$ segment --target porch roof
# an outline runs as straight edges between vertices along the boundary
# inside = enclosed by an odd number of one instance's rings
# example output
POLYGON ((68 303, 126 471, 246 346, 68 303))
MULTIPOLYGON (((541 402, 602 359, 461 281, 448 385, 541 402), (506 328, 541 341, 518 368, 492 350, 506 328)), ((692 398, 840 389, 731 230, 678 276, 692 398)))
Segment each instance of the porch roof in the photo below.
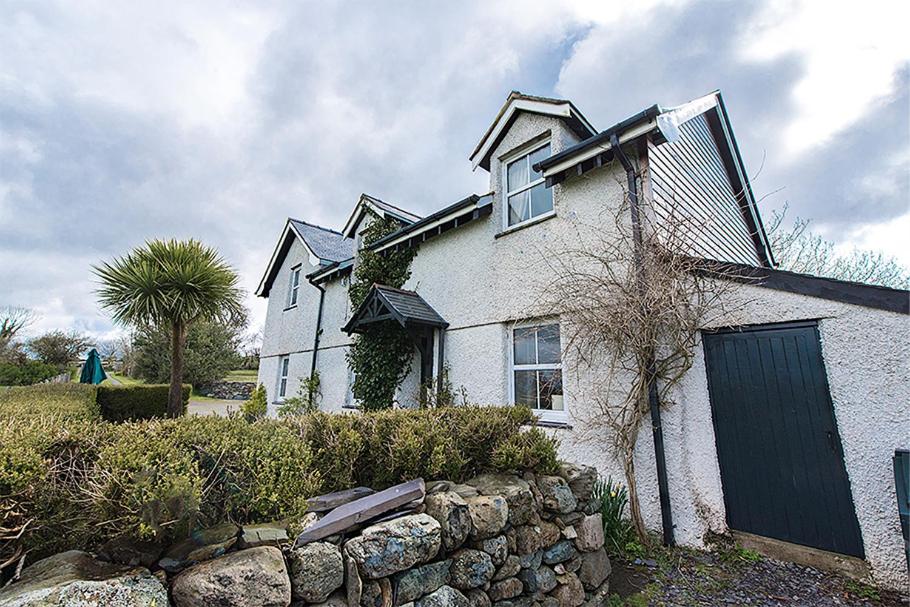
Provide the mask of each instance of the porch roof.
POLYGON ((393 288, 385 285, 374 284, 364 300, 347 323, 342 329, 345 333, 349 334, 362 331, 365 325, 375 322, 387 320, 395 320, 405 328, 420 327, 431 327, 446 328, 449 324, 416 292, 393 288))

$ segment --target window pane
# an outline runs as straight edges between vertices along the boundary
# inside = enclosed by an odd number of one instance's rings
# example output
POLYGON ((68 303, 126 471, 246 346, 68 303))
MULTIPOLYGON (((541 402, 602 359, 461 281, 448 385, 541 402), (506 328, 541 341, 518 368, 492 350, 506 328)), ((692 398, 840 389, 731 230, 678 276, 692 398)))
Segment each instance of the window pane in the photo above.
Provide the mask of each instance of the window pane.
POLYGON ((552 189, 545 186, 545 183, 541 183, 530 189, 530 217, 534 217, 553 210, 552 193, 552 189))
POLYGON ((522 328, 514 330, 514 365, 536 364, 535 339, 536 328, 522 328))
POLYGON ((528 406, 532 408, 537 408, 537 390, 536 371, 517 371, 514 373, 515 393, 515 403, 528 406))
POLYGON ((293 278, 293 286, 296 287, 299 285, 300 272, 299 268, 298 270, 294 271, 293 278))
POLYGON ((298 287, 294 287, 291 293, 291 298, 290 305, 296 305, 297 301, 298 293, 298 287))
POLYGON ((549 144, 531 153, 529 157, 530 182, 541 178, 542 174, 534 171, 533 166, 534 164, 543 160, 550 156, 550 146, 549 144))
POLYGON ((563 391, 561 379, 561 371, 557 370, 542 370, 538 372, 539 374, 539 390, 540 408, 548 410, 564 410, 563 397, 563 391))
POLYGON ((537 334, 538 344, 538 362, 541 364, 551 364, 560 362, 560 351, 559 328, 557 324, 543 326, 538 328, 537 334))
POLYGON ((507 170, 507 192, 510 192, 529 183, 527 161, 527 157, 523 157, 509 164, 507 170))
POLYGON ((287 383, 287 379, 281 379, 280 383, 279 396, 284 397, 286 394, 287 383))
POLYGON ((526 190, 518 194, 509 197, 509 225, 517 224, 530 218, 530 211, 529 207, 530 197, 530 192, 526 190))
POLYGON ((289 363, 289 358, 284 358, 282 361, 282 371, 281 373, 282 377, 286 377, 288 375, 289 363))

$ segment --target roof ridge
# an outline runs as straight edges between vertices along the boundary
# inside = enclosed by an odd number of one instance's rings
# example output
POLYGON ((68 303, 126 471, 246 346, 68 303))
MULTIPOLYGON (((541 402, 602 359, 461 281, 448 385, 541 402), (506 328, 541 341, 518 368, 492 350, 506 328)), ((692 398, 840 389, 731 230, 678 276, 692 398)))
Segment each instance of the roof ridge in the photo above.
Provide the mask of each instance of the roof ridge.
POLYGON ((297 219, 290 216, 288 219, 297 223, 300 223, 308 226, 314 228, 341 236, 346 239, 347 239, 340 231, 329 228, 316 224, 302 220, 297 219))
POLYGON ((370 199, 374 201, 388 206, 401 212, 415 217, 422 218, 422 216, 415 213, 407 210, 397 205, 364 192, 362 196, 370 199))

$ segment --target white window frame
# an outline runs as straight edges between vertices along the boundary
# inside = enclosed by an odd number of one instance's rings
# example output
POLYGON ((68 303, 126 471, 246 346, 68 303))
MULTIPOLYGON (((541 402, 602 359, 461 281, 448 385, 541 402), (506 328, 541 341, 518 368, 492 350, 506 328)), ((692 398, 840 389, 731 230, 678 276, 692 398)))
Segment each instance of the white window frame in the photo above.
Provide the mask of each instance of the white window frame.
POLYGON ((276 389, 276 401, 282 401, 286 398, 289 378, 290 364, 290 355, 284 355, 279 357, 278 364, 278 373, 276 389), (282 381, 284 384, 284 393, 282 393, 282 381), (285 369, 285 364, 287 364, 287 369, 285 369))
MULTIPOLYGON (((524 157, 530 156, 535 151, 552 144, 549 137, 530 146, 522 148, 501 159, 502 207, 502 225, 504 231, 510 231, 522 226, 536 222, 548 217, 555 215, 555 200, 553 200, 553 208, 548 211, 511 225, 509 223, 509 196, 531 189, 537 185, 545 182, 543 175, 538 179, 533 181, 512 191, 508 191, 508 165, 524 157)), ((551 191, 551 200, 553 193, 551 191)))
MULTIPOLYGON (((562 329, 558 319, 540 319, 513 324, 508 330, 508 374, 509 404, 515 405, 515 371, 548 370, 556 370, 560 372, 561 382, 563 386, 563 410, 548 410, 532 408, 532 412, 539 417, 541 421, 560 424, 567 424, 569 419, 568 412, 568 400, 565 393, 565 379, 563 371, 563 354, 561 346, 562 338, 562 329), (542 327, 556 324, 560 330, 560 363, 521 364, 516 366, 514 358, 515 338, 515 330, 537 327, 542 327)), ((537 344, 535 339, 535 349, 537 344)))
POLYGON ((286 309, 295 308, 299 302, 300 277, 302 269, 302 264, 299 264, 291 268, 286 309))

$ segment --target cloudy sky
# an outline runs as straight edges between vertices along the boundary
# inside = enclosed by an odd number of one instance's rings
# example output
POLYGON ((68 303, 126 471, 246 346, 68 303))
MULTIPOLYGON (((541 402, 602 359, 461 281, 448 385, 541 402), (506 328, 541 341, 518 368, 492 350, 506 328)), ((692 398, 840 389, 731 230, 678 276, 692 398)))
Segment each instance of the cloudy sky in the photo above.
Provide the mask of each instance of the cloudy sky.
MULTIPOLYGON (((844 247, 875 247, 910 265, 910 50, 905 29, 910 16, 908 2, 631 2, 342 2, 51 2, 1 0, 0 5, 0 305, 30 306, 42 316, 32 331, 73 327, 102 337, 114 328, 95 302, 90 264, 118 255, 152 237, 195 237, 215 246, 240 270, 246 290, 253 292, 287 215, 338 228, 362 191, 424 214, 486 187, 486 173, 471 171, 467 157, 510 90, 571 99, 601 129, 651 104, 673 105, 721 88, 764 214, 789 202, 791 214, 813 219, 814 229, 844 247)), ((263 301, 248 296, 256 324, 264 319, 263 301)))

